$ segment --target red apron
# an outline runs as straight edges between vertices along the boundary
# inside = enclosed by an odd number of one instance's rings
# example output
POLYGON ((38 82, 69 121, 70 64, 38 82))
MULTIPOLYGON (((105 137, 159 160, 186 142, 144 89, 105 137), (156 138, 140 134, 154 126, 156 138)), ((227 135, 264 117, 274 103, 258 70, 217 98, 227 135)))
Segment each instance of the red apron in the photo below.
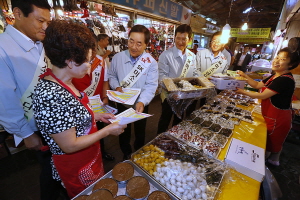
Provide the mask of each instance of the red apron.
MULTIPOLYGON (((262 100, 261 104, 262 114, 266 122, 267 128, 267 141, 266 150, 270 152, 276 153, 282 150, 282 146, 291 128, 293 114, 292 113, 292 109, 280 109, 274 106, 271 101, 271 97, 266 99, 262 100)), ((262 92, 266 89, 269 84, 273 81, 273 77, 272 76, 265 84, 266 87, 262 87, 262 92)), ((292 76, 288 75, 282 75, 291 78, 294 80, 292 76)))
MULTIPOLYGON (((53 154, 52 156, 54 164, 59 175, 67 191, 70 198, 72 198, 82 191, 97 180, 104 175, 104 171, 100 149, 100 143, 96 142, 91 146, 79 151, 74 153, 61 155, 57 155, 53 154)), ((54 78, 74 96, 77 100, 81 102, 84 107, 89 111, 92 116, 92 127, 89 133, 90 134, 94 133, 98 131, 94 118, 93 112, 88 105, 89 99, 85 93, 83 99, 79 99, 75 93, 66 85, 54 75, 50 69, 46 69, 48 70, 40 77, 42 78, 45 76, 50 75, 54 78)))

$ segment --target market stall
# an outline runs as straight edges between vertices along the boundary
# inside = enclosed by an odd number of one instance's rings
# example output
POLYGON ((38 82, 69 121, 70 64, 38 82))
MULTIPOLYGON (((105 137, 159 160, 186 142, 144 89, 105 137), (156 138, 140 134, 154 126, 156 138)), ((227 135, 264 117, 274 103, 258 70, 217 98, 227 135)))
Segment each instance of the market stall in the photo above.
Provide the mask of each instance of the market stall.
MULTIPOLYGON (((226 90, 217 95, 199 109, 194 111, 190 117, 168 131, 159 135, 150 142, 133 154, 130 161, 125 161, 133 166, 136 174, 131 176, 141 176, 147 179, 152 189, 148 191, 146 196, 155 191, 161 191, 167 193, 170 199, 253 199, 257 199, 259 195, 260 185, 260 181, 255 180, 237 171, 231 166, 226 164, 225 160, 232 138, 257 146, 259 148, 265 149, 266 141, 266 129, 264 121, 260 113, 259 105, 254 100, 238 94, 232 91, 226 90)), ((119 190, 116 196, 127 194, 129 196, 127 186, 128 182, 120 180, 118 182, 119 190)), ((93 189, 97 183, 94 183, 79 195, 91 195, 93 189)), ((117 179, 112 175, 115 168, 100 179, 110 178, 117 179)), ((128 174, 128 170, 122 167, 121 174, 128 174)), ((258 168, 264 167, 264 163, 260 163, 258 168)), ((264 155, 260 155, 260 159, 264 159, 264 155)), ((145 197, 138 199, 148 199, 145 197)))

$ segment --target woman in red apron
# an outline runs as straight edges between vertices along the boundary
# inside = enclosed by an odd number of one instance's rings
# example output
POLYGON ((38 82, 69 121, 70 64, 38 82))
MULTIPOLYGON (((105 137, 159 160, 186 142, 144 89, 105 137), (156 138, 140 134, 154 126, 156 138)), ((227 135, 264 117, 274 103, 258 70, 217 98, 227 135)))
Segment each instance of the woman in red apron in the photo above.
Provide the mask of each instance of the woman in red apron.
POLYGON ((60 21, 54 21, 47 27, 44 43, 45 52, 53 65, 52 70, 48 69, 41 77, 41 79, 35 90, 35 94, 33 98, 34 114, 37 124, 52 153, 53 169, 52 175, 55 180, 61 180, 67 191, 70 198, 72 198, 94 182, 104 175, 104 171, 101 157, 99 140, 109 135, 117 135, 121 134, 126 126, 122 126, 117 123, 111 124, 100 130, 96 128, 95 120, 99 120, 109 123, 108 119, 114 116, 110 114, 94 114, 89 105, 89 101, 87 95, 83 92, 77 90, 72 83, 72 78, 81 78, 86 75, 91 66, 90 62, 95 46, 95 42, 89 29, 84 26, 72 22, 60 21))
POLYGON ((267 135, 266 154, 266 158, 268 158, 268 162, 273 165, 279 166, 279 159, 283 144, 291 128, 292 120, 293 115, 291 106, 292 98, 295 88, 295 80, 289 70, 296 68, 300 61, 296 54, 291 52, 288 48, 284 48, 279 51, 277 57, 273 59, 272 65, 272 69, 275 74, 260 82, 255 81, 241 71, 237 72, 242 76, 246 78, 249 85, 256 89, 261 89, 261 93, 247 92, 241 89, 237 89, 237 93, 245 94, 253 98, 263 99, 261 103, 262 114, 265 120, 267 127, 267 135))

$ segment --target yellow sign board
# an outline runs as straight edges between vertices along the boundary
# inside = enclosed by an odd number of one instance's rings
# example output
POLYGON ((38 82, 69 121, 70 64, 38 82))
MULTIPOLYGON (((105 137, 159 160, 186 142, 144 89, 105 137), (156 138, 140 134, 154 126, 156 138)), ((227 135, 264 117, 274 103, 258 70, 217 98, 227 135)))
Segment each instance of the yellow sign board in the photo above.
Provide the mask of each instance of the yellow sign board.
POLYGON ((251 44, 264 44, 262 43, 266 42, 271 40, 268 38, 237 38, 237 41, 236 42, 251 44))
POLYGON ((269 36, 271 28, 250 28, 246 30, 242 30, 241 28, 231 28, 231 32, 230 33, 231 37, 244 38, 269 38, 269 36))

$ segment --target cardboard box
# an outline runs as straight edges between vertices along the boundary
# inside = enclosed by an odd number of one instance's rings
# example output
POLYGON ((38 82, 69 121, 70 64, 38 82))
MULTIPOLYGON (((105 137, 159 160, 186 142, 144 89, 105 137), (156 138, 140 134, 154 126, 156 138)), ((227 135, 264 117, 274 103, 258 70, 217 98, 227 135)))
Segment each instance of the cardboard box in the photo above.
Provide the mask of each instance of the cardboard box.
POLYGON ((207 90, 213 88, 214 86, 214 84, 210 82, 207 78, 203 77, 191 77, 189 78, 167 78, 163 79, 163 82, 166 88, 169 93, 169 95, 173 95, 176 96, 177 99, 183 99, 194 98, 203 97, 207 94, 207 90), (184 91, 180 90, 177 86, 176 83, 182 81, 180 80, 193 81, 191 80, 196 81, 197 85, 202 86, 201 88, 198 88, 194 90, 190 90, 184 91))
POLYGON ((242 141, 234 138, 232 140, 226 156, 225 161, 227 163, 233 167, 239 172, 243 174, 260 182, 262 182, 264 178, 265 174, 265 150, 261 148, 251 144, 242 141))
POLYGON ((220 90, 231 89, 233 90, 237 88, 244 88, 246 81, 244 80, 227 79, 221 78, 211 77, 211 79, 210 81, 214 84, 216 88, 220 90))

